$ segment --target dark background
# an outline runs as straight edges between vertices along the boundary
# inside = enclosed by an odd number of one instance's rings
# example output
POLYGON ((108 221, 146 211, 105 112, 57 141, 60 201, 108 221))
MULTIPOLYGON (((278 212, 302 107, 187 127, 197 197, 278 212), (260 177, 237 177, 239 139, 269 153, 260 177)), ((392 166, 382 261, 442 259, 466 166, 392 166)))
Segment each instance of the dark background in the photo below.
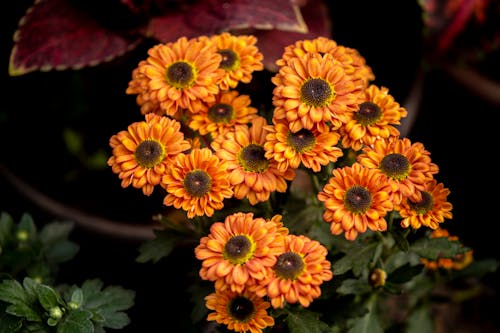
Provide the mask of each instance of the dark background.
MULTIPOLYGON (((0 57, 2 100, 0 115, 0 165, 47 195, 64 200, 66 207, 80 206, 97 215, 104 214, 109 218, 134 224, 141 221, 148 221, 151 212, 161 209, 161 198, 146 197, 134 189, 120 190, 98 185, 107 182, 119 186, 116 175, 100 170, 93 171, 78 169, 78 157, 61 154, 64 147, 60 136, 63 128, 68 126, 89 133, 86 142, 88 152, 96 151, 114 133, 125 128, 137 115, 133 96, 123 96, 131 71, 143 56, 145 47, 111 63, 81 70, 77 75, 70 71, 41 73, 36 72, 18 77, 9 77, 7 71, 13 32, 32 1, 17 1, 1 13, 0 57), (92 86, 85 86, 83 94, 75 94, 72 89, 89 81, 93 82, 92 86), (76 110, 69 107, 81 100, 87 101, 87 106, 76 110), (84 182, 73 182, 76 174, 84 182), (59 170, 69 170, 65 175, 59 170)), ((453 205, 453 219, 444 225, 465 244, 474 249, 475 258, 499 258, 497 229, 499 220, 497 209, 498 191, 498 117, 500 107, 473 93, 443 70, 437 68, 427 73, 423 82, 422 97, 417 108, 407 110, 416 116, 407 136, 414 142, 422 142, 440 169, 436 178, 452 191, 448 199, 453 205)), ((108 285, 120 285, 137 291, 135 305, 128 313, 133 321, 123 332, 133 332, 182 330, 191 310, 191 304, 182 291, 191 284, 182 272, 188 272, 194 262, 182 260, 191 249, 179 249, 156 265, 135 263, 140 241, 129 238, 115 238, 78 225, 70 237, 82 247, 75 260, 61 267, 60 280, 80 285, 87 278, 99 277, 108 285), (170 295, 161 286, 175 283, 179 288, 168 288, 170 295), (169 311, 172 305, 181 310, 174 312, 169 311)), ((422 42, 422 14, 416 1, 362 2, 330 1, 333 35, 338 44, 356 48, 364 56, 376 75, 375 84, 388 87, 391 94, 404 106, 417 79, 426 46, 422 42)), ((50 211, 33 202, 25 189, 20 189, 3 171, 0 175, 0 211, 9 212, 17 221, 23 212, 29 212, 40 225, 64 217, 64 212, 50 211)), ((498 328, 495 312, 499 304, 497 296, 499 274, 487 275, 482 281, 490 293, 478 303, 467 304, 461 319, 473 325, 485 325, 484 332, 498 328)), ((475 68, 485 75, 500 82, 500 69, 497 49, 475 68)))

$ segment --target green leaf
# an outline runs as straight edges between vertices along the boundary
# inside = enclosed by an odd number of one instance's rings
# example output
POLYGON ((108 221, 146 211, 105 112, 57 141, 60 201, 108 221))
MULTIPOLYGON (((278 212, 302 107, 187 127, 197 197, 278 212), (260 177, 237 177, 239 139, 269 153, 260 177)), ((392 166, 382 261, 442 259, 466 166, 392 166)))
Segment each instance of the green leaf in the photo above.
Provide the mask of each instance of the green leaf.
POLYGON ((150 261, 154 263, 158 262, 162 258, 168 256, 174 248, 178 238, 167 231, 162 231, 154 230, 155 238, 151 240, 143 242, 139 248, 140 255, 135 260, 140 263, 144 263, 150 261))
POLYGON ((27 232, 31 240, 36 234, 37 230, 33 219, 31 215, 27 213, 23 213, 23 214, 18 225, 18 230, 23 230, 27 232))
POLYGON ((9 280, 5 280, 0 283, 0 300, 5 302, 10 303, 7 308, 6 312, 12 315, 25 318, 30 321, 41 321, 40 315, 33 309, 35 301, 36 300, 32 297, 24 290, 22 285, 16 280, 11 279, 9 280))
POLYGON ((353 327, 347 333, 385 333, 380 323, 378 316, 377 316, 373 306, 372 306, 370 310, 366 315, 361 318, 355 319, 353 327))
POLYGON ((500 266, 500 261, 495 259, 491 258, 489 259, 485 259, 477 261, 473 261, 472 263, 463 269, 458 271, 454 273, 453 277, 456 278, 473 277, 480 278, 486 274, 495 272, 500 266))
POLYGON ((0 304, 0 333, 13 333, 17 332, 21 329, 23 320, 23 318, 13 316, 5 312, 5 304, 0 304))
POLYGON ((54 222, 47 224, 40 230, 39 235, 40 238, 43 244, 52 244, 68 238, 70 233, 74 227, 74 223, 70 222, 54 222))
POLYGON ((387 281, 389 281, 393 283, 398 284, 404 283, 409 281, 414 277, 419 274, 423 271, 424 265, 418 264, 420 265, 415 265, 405 264, 397 269, 388 276, 387 281))
POLYGON ((425 307, 420 307, 415 309, 408 319, 407 329, 407 333, 434 332, 434 324, 431 318, 429 308, 425 307))
POLYGON ((315 333, 332 332, 331 328, 324 322, 319 319, 319 314, 306 310, 302 310, 296 313, 291 313, 287 316, 287 320, 288 326, 290 333, 315 333))
POLYGON ((343 281, 339 288, 337 288, 337 293, 345 295, 350 294, 359 295, 369 293, 372 289, 368 282, 366 278, 362 278, 360 279, 347 279, 343 281))
POLYGON ((58 292, 55 291, 55 290, 48 286, 43 284, 39 284, 37 287, 36 291, 38 296, 38 300, 45 310, 50 311, 51 309, 60 305, 64 305, 64 302, 58 292))
POLYGON ((411 251, 415 252, 420 256, 432 260, 436 260, 439 258, 452 258, 459 254, 465 253, 471 249, 464 246, 458 241, 449 240, 448 238, 444 237, 440 237, 438 238, 423 238, 419 239, 413 243, 410 247, 411 251))
POLYGON ((71 302, 80 307, 83 303, 84 299, 83 296, 83 292, 80 288, 76 288, 71 295, 71 302))
POLYGON ((399 249, 404 252, 408 252, 410 246, 408 241, 403 232, 399 229, 391 229, 391 234, 399 249))
POLYGON ((374 243, 364 246, 353 246, 353 250, 348 252, 345 256, 333 263, 332 268, 334 274, 339 275, 344 273, 352 269, 354 274, 357 276, 361 275, 362 272, 367 266, 371 261, 375 253, 378 243, 374 243))
POLYGON ((78 309, 69 312, 67 316, 62 319, 57 327, 57 333, 94 333, 94 326, 91 320, 92 314, 88 311, 78 309))
POLYGON ((61 263, 66 262, 74 258, 80 249, 79 245, 73 242, 67 240, 63 240, 53 244, 45 250, 45 254, 48 261, 55 263, 61 263))
POLYGON ((1 247, 4 247, 6 244, 8 239, 9 239, 13 229, 14 223, 13 219, 11 215, 3 211, 0 215, 0 255, 1 253, 1 247))

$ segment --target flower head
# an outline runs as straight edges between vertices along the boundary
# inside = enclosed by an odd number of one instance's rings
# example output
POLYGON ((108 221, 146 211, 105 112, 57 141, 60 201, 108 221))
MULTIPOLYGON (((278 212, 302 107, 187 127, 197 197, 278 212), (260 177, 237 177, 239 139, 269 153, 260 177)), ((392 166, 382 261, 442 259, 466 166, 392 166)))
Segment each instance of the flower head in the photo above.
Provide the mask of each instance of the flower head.
POLYGON ((277 166, 277 162, 273 159, 266 159, 264 145, 268 131, 265 130, 266 121, 264 117, 259 116, 251 121, 251 126, 243 125, 236 125, 234 130, 227 133, 223 136, 219 136, 210 144, 219 158, 228 162, 228 167, 229 179, 234 188, 234 197, 238 199, 247 198, 252 205, 268 200, 271 193, 275 191, 280 192, 285 192, 288 186, 286 181, 294 179, 295 173, 293 169, 289 169, 285 171, 280 171, 277 166))
POLYGON ((315 172, 319 172, 321 168, 331 162, 335 162, 343 153, 341 149, 336 146, 339 140, 340 136, 339 132, 327 130, 321 133, 316 129, 302 129, 296 132, 290 131, 287 120, 273 120, 274 125, 265 127, 269 132, 266 137, 264 148, 266 150, 265 157, 271 159, 278 161, 278 169, 284 171, 290 168, 297 169, 302 163, 306 168, 311 169, 315 172))
POLYGON ((437 229, 440 223, 444 222, 445 218, 452 219, 452 204, 447 201, 447 198, 450 192, 442 183, 438 184, 435 178, 426 184, 425 191, 422 191, 421 196, 421 200, 415 201, 409 198, 403 199, 400 205, 396 207, 396 209, 402 217, 401 226, 405 228, 411 227, 415 229, 425 226, 433 229, 437 229))
POLYGON ((405 108, 401 107, 388 92, 386 87, 379 87, 375 85, 370 85, 365 91, 365 99, 359 105, 357 110, 351 114, 351 119, 339 129, 342 136, 342 143, 343 147, 349 147, 357 151, 361 149, 364 145, 373 145, 376 140, 381 139, 387 139, 391 137, 399 138, 400 132, 395 126, 401 124, 400 119, 407 116, 407 112, 405 108))
POLYGON ((177 41, 164 44, 157 44, 148 50, 149 57, 138 64, 138 69, 133 75, 126 93, 131 94, 137 94, 141 96, 137 100, 141 107, 141 111, 145 113, 158 105, 162 113, 173 117, 177 112, 186 109, 194 113, 205 107, 203 104, 215 100, 215 96, 219 91, 218 83, 224 74, 223 70, 219 68, 222 58, 220 54, 216 52, 215 46, 205 41, 181 37, 177 41))
POLYGON ((256 117, 258 110, 250 105, 251 101, 249 95, 240 94, 235 90, 220 92, 212 103, 208 104, 206 108, 197 113, 191 115, 187 121, 188 126, 192 129, 197 131, 202 135, 210 134, 213 139, 220 135, 224 134, 231 129, 237 124, 246 124, 256 117))
POLYGON ((122 181, 121 186, 125 188, 131 185, 134 187, 142 190, 144 194, 149 196, 153 191, 155 186, 160 184, 161 178, 168 168, 169 165, 176 156, 191 148, 189 142, 184 139, 184 135, 180 130, 181 126, 178 121, 152 113, 145 115, 145 121, 137 122, 130 125, 126 131, 121 131, 111 137, 109 143, 112 149, 112 156, 108 159, 107 164, 112 167, 112 171, 117 174, 122 181))
POLYGON ((167 170, 162 178, 161 186, 165 188, 168 193, 165 197, 163 203, 168 206, 173 206, 178 209, 181 208, 186 211, 189 219, 195 216, 212 216, 215 210, 219 210, 223 208, 223 200, 231 197, 233 193, 229 182, 227 178, 226 167, 226 163, 222 161, 207 148, 196 148, 185 154, 179 154, 167 170))
POLYGON ((274 325, 274 318, 267 313, 267 309, 270 307, 270 303, 264 300, 253 293, 246 290, 240 293, 229 290, 217 291, 205 297, 206 305, 207 308, 215 311, 208 314, 207 321, 216 321, 217 323, 226 325, 228 329, 237 332, 244 332, 261 333, 263 329, 274 325))
POLYGON ((315 128, 321 131, 326 131, 327 126, 337 129, 350 118, 349 113, 355 111, 358 103, 363 96, 363 88, 359 81, 346 74, 343 65, 330 54, 309 53, 301 57, 290 58, 286 63, 271 80, 276 86, 273 91, 273 97, 272 101, 275 108, 273 117, 277 119, 286 119, 290 124, 290 128, 294 133, 303 128, 309 130, 315 128))
POLYGON ((416 202, 422 200, 421 193, 426 190, 426 184, 433 179, 434 176, 439 170, 438 166, 431 161, 430 152, 426 150, 422 143, 413 143, 407 138, 394 138, 386 140, 377 140, 373 146, 365 146, 361 154, 357 156, 357 161, 364 166, 373 169, 387 177, 389 183, 393 186, 395 205, 399 204, 404 197, 409 198, 416 202))
POLYGON ((324 186, 323 190, 318 193, 317 198, 324 203, 325 209, 323 216, 325 222, 331 223, 330 230, 333 235, 338 235, 345 232, 345 238, 349 240, 355 240, 359 233, 365 233, 367 228, 373 231, 385 231, 387 228, 387 223, 385 217, 393 208, 391 197, 392 190, 384 176, 375 170, 364 167, 358 163, 354 163, 353 165, 340 168, 334 169, 328 183, 324 186))
POLYGON ((279 232, 276 223, 267 221, 262 218, 254 218, 253 213, 244 213, 238 212, 226 217, 224 222, 217 222, 212 224, 209 235, 201 238, 200 243, 195 249, 196 258, 202 261, 202 266, 199 272, 202 279, 216 282, 216 290, 222 290, 229 289, 235 292, 241 292, 246 288, 265 278, 271 268, 275 264, 277 256, 283 249, 283 234, 279 232))
POLYGON ((210 41, 216 45, 218 53, 223 57, 220 66, 225 72, 225 74, 219 83, 220 88, 224 91, 236 87, 239 82, 248 83, 251 81, 253 72, 263 70, 263 55, 256 46, 257 38, 252 35, 233 35, 227 32, 212 36, 210 41))
POLYGON ((299 303, 304 307, 308 307, 312 301, 321 295, 321 291, 320 287, 323 282, 331 280, 333 276, 331 269, 331 263, 326 259, 327 253, 327 249, 316 240, 312 240, 303 235, 295 235, 289 234, 285 239, 285 245, 284 250, 278 257, 276 263, 273 267, 272 274, 267 278, 259 283, 255 288, 257 294, 261 296, 267 295, 271 301, 273 308, 283 308, 286 303, 292 304, 299 303))

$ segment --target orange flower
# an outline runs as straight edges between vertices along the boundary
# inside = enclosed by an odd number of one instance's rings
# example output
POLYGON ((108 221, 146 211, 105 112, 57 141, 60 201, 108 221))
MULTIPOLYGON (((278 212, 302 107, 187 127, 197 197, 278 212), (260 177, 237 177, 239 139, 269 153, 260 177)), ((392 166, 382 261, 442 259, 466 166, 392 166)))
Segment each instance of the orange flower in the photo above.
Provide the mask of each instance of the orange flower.
POLYGON ((191 116, 187 121, 188 126, 192 129, 197 131, 202 135, 210 134, 213 139, 220 135, 222 135, 232 128, 237 124, 246 124, 256 117, 258 110, 250 106, 251 100, 248 95, 240 95, 236 90, 219 93, 216 97, 216 100, 212 103, 207 105, 207 108, 191 116))
POLYGON ((223 136, 218 136, 211 144, 212 149, 214 150, 219 158, 228 162, 228 167, 229 179, 234 188, 234 197, 238 199, 247 198, 251 205, 268 200, 272 191, 285 192, 288 185, 286 181, 291 180, 295 177, 295 173, 293 169, 289 169, 285 171, 280 171, 277 166, 277 162, 273 159, 269 160, 265 156, 264 144, 268 133, 265 129, 266 122, 265 118, 258 116, 252 120, 251 127, 244 125, 236 125, 234 130, 227 133, 223 136))
POLYGON ((289 59, 295 57, 301 57, 308 53, 330 54, 341 63, 347 75, 352 75, 354 79, 362 79, 364 87, 367 86, 369 81, 373 81, 375 78, 371 68, 367 65, 364 57, 355 49, 350 48, 337 44, 335 41, 322 36, 320 36, 310 40, 300 40, 291 45, 285 47, 282 57, 275 62, 279 66, 284 66, 289 59))
POLYGON ((214 281, 217 290, 229 290, 240 293, 247 287, 253 285, 267 276, 269 271, 276 261, 277 255, 283 251, 283 234, 279 232, 276 223, 267 221, 262 218, 254 218, 253 213, 244 213, 238 212, 226 217, 224 222, 217 222, 212 224, 209 235, 201 238, 200 243, 195 249, 196 258, 202 261, 202 266, 199 272, 200 277, 205 280, 214 281))
POLYGON ((122 181, 120 185, 124 188, 130 185, 134 187, 142 190, 145 195, 149 196, 153 191, 155 186, 161 183, 161 178, 167 170, 169 165, 176 156, 182 152, 190 149, 190 145, 188 141, 184 139, 184 135, 180 130, 181 126, 178 121, 153 113, 145 114, 145 121, 137 122, 130 125, 126 131, 121 131, 111 137, 109 143, 112 149, 112 156, 108 159, 107 164, 112 167, 112 171, 117 174, 122 181))
POLYGON ((357 151, 362 149, 363 145, 373 145, 376 140, 383 139, 387 139, 391 137, 399 138, 400 132, 394 125, 400 125, 401 118, 406 117, 407 113, 406 109, 400 106, 388 92, 386 87, 378 87, 374 85, 370 85, 365 91, 365 100, 359 104, 358 110, 351 114, 351 119, 339 129, 342 136, 342 144, 345 148, 349 147, 357 151))
POLYGON ((164 114, 161 109, 159 101, 155 98, 151 98, 148 92, 148 84, 149 80, 144 74, 140 72, 140 68, 141 68, 148 63, 144 60, 139 62, 139 66, 132 71, 132 79, 129 83, 125 93, 130 94, 136 94, 136 103, 140 106, 140 110, 143 115, 154 112, 160 115, 164 114))
POLYGON ((331 280, 333 276, 331 269, 331 263, 326 259, 327 253, 327 249, 316 240, 312 240, 303 235, 296 236, 290 234, 285 239, 285 247, 283 252, 279 256, 270 276, 254 287, 256 294, 262 297, 266 295, 270 298, 273 308, 284 308, 285 302, 291 304, 300 303, 303 307, 308 307, 312 301, 321 295, 320 285, 325 281, 331 280))
POLYGON ((235 88, 239 82, 248 83, 252 80, 252 75, 253 71, 258 71, 263 70, 263 55, 255 45, 257 41, 256 37, 252 35, 232 35, 228 31, 211 37, 211 42, 217 46, 217 52, 223 57, 219 67, 225 70, 225 74, 219 84, 221 90, 227 90, 231 88, 235 88))
POLYGON ((388 182, 392 185, 394 192, 394 204, 397 205, 401 202, 403 198, 409 198, 413 201, 417 202, 421 200, 421 192, 426 190, 426 184, 433 179, 434 176, 439 170, 438 166, 431 161, 430 154, 424 147, 422 143, 417 142, 412 144, 408 138, 391 138, 387 140, 376 140, 373 146, 365 146, 361 154, 357 156, 357 161, 363 165, 387 176, 388 182))
POLYGON ((241 332, 262 333, 263 328, 274 326, 274 318, 268 315, 267 310, 270 306, 270 303, 250 292, 246 290, 240 293, 224 290, 226 291, 217 291, 205 297, 207 308, 215 311, 208 314, 207 321, 216 321, 217 323, 226 325, 228 329, 237 332, 241 332))
POLYGON ((215 45, 200 40, 181 37, 175 42, 163 44, 157 44, 148 50, 149 57, 138 64, 138 69, 133 76, 126 93, 141 95, 137 102, 142 103, 140 111, 144 113, 154 106, 158 104, 165 115, 174 116, 178 111, 186 109, 195 113, 203 108, 205 102, 211 102, 215 100, 215 96, 219 91, 218 83, 224 74, 223 70, 219 68, 222 58, 216 49, 215 45), (151 104, 146 106, 146 102, 151 104))
POLYGON ((167 206, 173 206, 178 209, 181 208, 186 211, 189 219, 195 216, 212 216, 215 210, 219 210, 223 208, 223 200, 231 197, 233 193, 229 182, 227 178, 226 167, 226 163, 213 154, 209 148, 195 149, 188 154, 178 154, 173 164, 167 169, 162 179, 161 186, 165 188, 168 193, 164 199, 163 203, 167 206))
POLYGON ((351 166, 334 169, 328 183, 324 186, 323 190, 318 193, 317 198, 324 203, 326 209, 323 214, 323 218, 325 222, 331 223, 330 230, 333 235, 338 235, 344 232, 346 240, 355 240, 359 233, 364 233, 368 228, 373 231, 385 231, 387 228, 387 223, 385 217, 389 211, 393 210, 393 204, 391 198, 391 188, 384 176, 375 170, 364 167, 358 163, 355 163, 351 166))
POLYGON ((271 80, 276 86, 273 91, 273 97, 272 101, 275 108, 273 116, 276 120, 286 119, 290 124, 291 132, 296 132, 303 128, 311 130, 316 127, 321 132, 327 131, 328 126, 337 129, 350 119, 349 113, 355 111, 359 102, 363 96, 363 88, 358 81, 347 75, 341 63, 329 54, 309 53, 300 58, 290 58, 287 62, 271 80))
POLYGON ((302 164, 307 168, 311 169, 315 172, 319 172, 321 167, 337 160, 343 153, 341 149, 336 146, 340 137, 339 133, 331 131, 320 132, 316 129, 302 129, 294 133, 289 129, 288 122, 284 120, 281 121, 273 120, 274 126, 265 126, 269 133, 266 137, 264 148, 266 150, 265 157, 269 159, 273 159, 277 161, 279 170, 285 171, 289 168, 297 169, 302 164))
POLYGON ((437 184, 437 181, 433 179, 426 184, 425 191, 422 191, 420 201, 414 201, 408 198, 402 200, 402 203, 396 209, 402 217, 401 226, 406 229, 410 226, 415 229, 425 226, 433 229, 437 229, 440 223, 444 222, 445 218, 452 219, 452 205, 446 200, 450 192, 449 189, 445 188, 442 183, 437 184))

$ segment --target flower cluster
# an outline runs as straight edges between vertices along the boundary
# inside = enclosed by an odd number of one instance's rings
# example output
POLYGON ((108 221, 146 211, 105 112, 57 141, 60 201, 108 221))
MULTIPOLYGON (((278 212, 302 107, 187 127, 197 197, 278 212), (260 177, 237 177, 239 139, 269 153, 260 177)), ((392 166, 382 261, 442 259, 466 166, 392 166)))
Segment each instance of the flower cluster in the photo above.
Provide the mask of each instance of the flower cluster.
MULTIPOLYGON (((187 219, 182 223, 197 223, 208 227, 195 250, 196 257, 201 263, 200 278, 212 282, 215 291, 205 297, 207 308, 212 311, 206 318, 237 332, 259 332, 276 324, 270 309, 282 309, 294 304, 306 308, 323 295, 320 287, 336 273, 335 264, 331 264, 344 251, 334 248, 339 236, 352 243, 365 244, 379 237, 410 237, 422 227, 437 231, 444 220, 452 218, 452 206, 447 200, 450 191, 435 179, 439 169, 422 143, 401 136, 398 126, 408 113, 389 92, 388 88, 374 84, 375 75, 359 52, 325 37, 299 41, 286 47, 271 78, 273 87, 269 105, 258 109, 252 105, 251 96, 237 89, 251 82, 255 71, 263 70, 263 55, 255 45, 256 37, 249 35, 234 35, 226 32, 218 35, 187 38, 151 47, 146 58, 133 71, 126 93, 134 95, 144 118, 111 137, 112 154, 107 163, 121 180, 122 187, 133 186, 149 196, 156 188, 164 194, 163 205, 185 211, 187 219), (306 226, 292 223, 294 197, 301 199, 304 211, 311 208, 313 222, 306 226), (319 224, 329 226, 329 235, 334 241, 318 236, 319 224)), ((369 280, 381 275, 384 281, 375 283, 381 287, 387 276, 382 253, 389 256, 382 248, 372 253, 369 280)), ((352 267, 355 278, 364 276, 354 265, 345 268, 338 264, 339 275, 352 267)), ((463 247, 448 256, 466 252, 467 248, 463 247)), ((396 241, 381 243, 394 249, 396 241)))

